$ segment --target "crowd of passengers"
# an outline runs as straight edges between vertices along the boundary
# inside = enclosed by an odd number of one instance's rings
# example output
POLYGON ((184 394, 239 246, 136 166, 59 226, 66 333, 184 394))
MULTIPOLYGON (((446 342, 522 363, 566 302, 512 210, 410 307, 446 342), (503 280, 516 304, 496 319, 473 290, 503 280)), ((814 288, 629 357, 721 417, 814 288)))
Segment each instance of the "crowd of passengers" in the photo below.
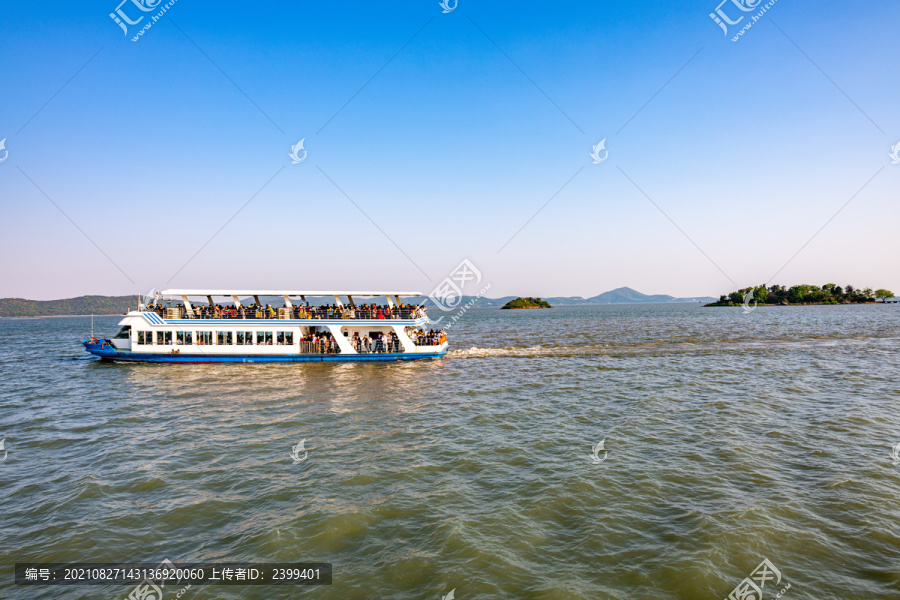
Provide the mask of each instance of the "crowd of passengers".
POLYGON ((374 333, 371 337, 365 333, 361 339, 357 331, 350 339, 351 346, 359 353, 377 353, 400 352, 401 348, 398 336, 394 332, 390 332, 386 335, 381 333, 374 333))
POLYGON ((309 335, 300 337, 301 353, 339 353, 339 346, 331 333, 325 332, 323 333, 313 333, 309 335))
POLYGON ((432 345, 440 345, 447 341, 447 337, 445 332, 443 329, 435 330, 433 329, 426 332, 420 329, 410 334, 410 338, 415 345, 423 346, 432 345))
MULTIPOLYGON (((342 306, 334 304, 315 307, 310 305, 276 308, 268 304, 264 306, 255 304, 245 306, 217 305, 208 306, 202 305, 193 305, 194 317, 208 319, 279 319, 279 311, 288 310, 286 317, 296 319, 405 319, 426 317, 425 307, 403 304, 396 306, 366 304, 355 306, 342 306)), ((165 318, 166 307, 161 304, 151 304, 146 308, 165 318)), ((177 308, 183 313, 185 308, 181 305, 170 308, 177 308)))
MULTIPOLYGON (((402 352, 402 348, 399 338, 394 331, 384 334, 375 331, 371 337, 365 333, 361 338, 357 331, 350 339, 350 343, 357 352, 368 353, 402 352)), ((410 334, 410 338, 415 345, 439 345, 447 341, 446 332, 442 329, 429 331, 417 330, 410 334)))

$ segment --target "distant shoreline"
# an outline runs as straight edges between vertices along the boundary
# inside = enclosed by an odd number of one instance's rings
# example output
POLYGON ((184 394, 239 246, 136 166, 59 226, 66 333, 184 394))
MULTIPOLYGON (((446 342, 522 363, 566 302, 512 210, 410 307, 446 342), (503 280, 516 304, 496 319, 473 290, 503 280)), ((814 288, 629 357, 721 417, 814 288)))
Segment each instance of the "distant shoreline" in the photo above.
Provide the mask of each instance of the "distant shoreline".
MULTIPOLYGON (((58 316, 75 317, 93 315, 99 316, 124 314, 128 308, 134 309, 140 300, 136 295, 118 296, 89 295, 73 298, 53 300, 31 300, 23 298, 0 298, 0 318, 35 318, 47 316, 58 316)), ((715 298, 706 296, 683 298, 660 294, 652 295, 643 294, 626 286, 588 298, 579 296, 553 297, 543 298, 554 306, 614 304, 701 302, 714 302, 715 298)), ((480 307, 499 307, 515 298, 511 296, 496 298, 462 295, 459 302, 471 308, 480 307)), ((435 301, 424 296, 404 298, 407 303, 420 304, 435 301)), ((308 297, 307 301, 314 303, 331 303, 332 299, 328 297, 308 297)), ((264 300, 278 307, 283 299, 276 296, 264 300)), ((231 304, 229 300, 222 304, 231 304)))
POLYGON ((28 319, 51 318, 85 317, 125 316, 124 313, 115 313, 113 314, 82 314, 60 315, 43 315, 21 316, 16 316, 0 317, 0 319, 28 319))
MULTIPOLYGON (((877 305, 888 305, 894 302, 880 302, 874 301, 872 302, 855 302, 833 303, 829 302, 813 303, 799 303, 777 304, 755 304, 747 306, 770 307, 789 307, 812 306, 854 306, 877 305)), ((724 305, 724 304, 713 303, 713 304, 704 305, 704 308, 710 307, 713 308, 740 308, 744 306, 743 304, 724 305)))
MULTIPOLYGON (((125 313, 96 313, 94 314, 37 315, 25 316, 0 316, 0 320, 34 319, 51 318, 90 317, 110 317, 125 316, 125 313)), ((807 303, 785 304, 755 304, 759 307, 785 307, 818 306, 854 306, 877 305, 889 305, 897 302, 877 302, 849 303, 807 303)), ((689 305, 693 302, 667 302, 622 302, 577 304, 563 305, 567 308, 585 307, 589 306, 658 305, 664 304, 669 305, 676 304, 689 305)), ((704 308, 740 308, 744 305, 704 305, 704 308)), ((490 306, 473 306, 472 309, 499 309, 502 307, 490 306)), ((536 306, 520 307, 516 310, 540 309, 536 306)))

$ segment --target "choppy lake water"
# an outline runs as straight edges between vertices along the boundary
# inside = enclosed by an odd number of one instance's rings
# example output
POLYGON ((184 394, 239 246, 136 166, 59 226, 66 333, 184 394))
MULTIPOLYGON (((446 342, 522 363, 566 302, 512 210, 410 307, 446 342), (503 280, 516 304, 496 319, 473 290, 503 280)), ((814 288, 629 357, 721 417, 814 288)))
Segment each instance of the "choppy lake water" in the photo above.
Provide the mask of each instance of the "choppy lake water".
MULTIPOLYGON (((455 599, 723 599, 766 558, 783 578, 763 588, 767 600, 790 584, 782 599, 897 599, 900 595, 900 470, 889 455, 900 439, 900 306, 760 307, 747 316, 738 308, 704 309, 692 303, 558 308, 545 311, 471 310, 450 332, 451 351, 445 359, 388 364, 154 365, 100 363, 77 343, 89 334, 89 317, 0 320, 0 434, 9 456, 0 466, 0 598, 120 599, 131 587, 28 587, 12 585, 12 565, 17 562, 317 562, 334 563, 334 585, 297 588, 194 586, 183 599, 438 599, 455 589, 455 599), (294 465, 290 448, 305 437, 309 459, 294 465), (605 438, 606 459, 595 465, 590 450, 605 438)), ((95 318, 97 333, 115 334, 118 317, 95 318)))

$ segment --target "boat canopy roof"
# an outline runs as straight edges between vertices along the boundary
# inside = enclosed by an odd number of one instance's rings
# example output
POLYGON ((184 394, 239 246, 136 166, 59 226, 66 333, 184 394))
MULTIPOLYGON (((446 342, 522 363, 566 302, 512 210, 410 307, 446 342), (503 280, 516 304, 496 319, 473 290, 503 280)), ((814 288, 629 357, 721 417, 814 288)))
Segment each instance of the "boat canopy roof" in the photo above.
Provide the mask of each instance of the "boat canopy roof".
POLYGON ((291 296, 295 297, 308 296, 312 297, 327 296, 355 296, 364 297, 387 296, 421 296, 421 292, 407 291, 309 291, 285 290, 236 290, 218 289, 214 290, 198 289, 168 289, 158 293, 163 296, 221 296, 225 297, 238 296, 250 297, 255 296, 291 296))

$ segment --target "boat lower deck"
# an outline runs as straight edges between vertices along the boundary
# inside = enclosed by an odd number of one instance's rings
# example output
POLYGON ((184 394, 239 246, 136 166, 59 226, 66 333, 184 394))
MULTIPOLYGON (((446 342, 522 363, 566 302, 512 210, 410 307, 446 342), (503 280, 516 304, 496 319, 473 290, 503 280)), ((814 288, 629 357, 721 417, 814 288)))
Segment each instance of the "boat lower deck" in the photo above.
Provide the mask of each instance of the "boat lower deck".
POLYGON ((108 343, 96 343, 84 342, 85 349, 90 353, 104 360, 119 362, 182 363, 186 364, 209 363, 270 363, 315 362, 359 362, 413 360, 442 357, 446 354, 446 347, 438 353, 415 353, 393 352, 358 354, 323 353, 293 354, 282 353, 278 354, 210 354, 181 352, 159 353, 144 353, 118 350, 108 343))

